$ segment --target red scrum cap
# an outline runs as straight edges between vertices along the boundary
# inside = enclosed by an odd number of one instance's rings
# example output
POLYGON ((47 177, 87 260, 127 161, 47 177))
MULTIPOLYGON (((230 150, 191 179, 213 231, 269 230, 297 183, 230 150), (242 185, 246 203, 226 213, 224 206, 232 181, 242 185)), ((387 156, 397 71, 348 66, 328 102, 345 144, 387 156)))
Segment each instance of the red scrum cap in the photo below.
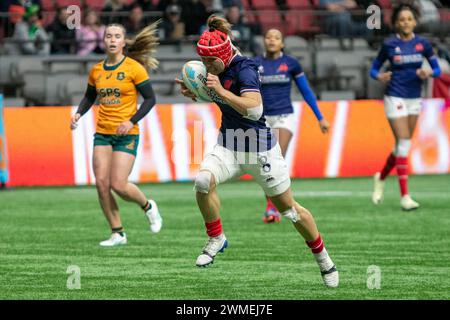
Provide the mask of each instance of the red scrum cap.
POLYGON ((225 33, 219 30, 215 29, 211 29, 203 32, 197 44, 197 52, 200 56, 205 57, 216 57, 220 59, 223 63, 225 67, 227 67, 233 55, 233 47, 230 40, 229 36, 225 33))

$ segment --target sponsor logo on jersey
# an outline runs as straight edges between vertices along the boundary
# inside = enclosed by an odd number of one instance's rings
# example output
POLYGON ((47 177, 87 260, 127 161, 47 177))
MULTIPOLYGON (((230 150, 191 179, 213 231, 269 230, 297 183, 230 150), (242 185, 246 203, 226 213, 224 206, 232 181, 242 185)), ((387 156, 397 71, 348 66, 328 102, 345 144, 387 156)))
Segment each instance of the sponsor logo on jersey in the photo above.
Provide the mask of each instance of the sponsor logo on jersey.
POLYGON ((258 70, 260 73, 264 73, 264 67, 263 66, 259 66, 258 69, 258 70))
POLYGON ((418 52, 422 52, 424 49, 423 45, 421 43, 417 43, 415 46, 415 50, 418 52))
POLYGON ((112 72, 106 76, 106 79, 110 79, 113 73, 112 72))
POLYGON ((279 75, 261 76, 261 82, 264 84, 283 83, 288 83, 290 82, 290 78, 285 75, 287 74, 279 74, 279 75))
POLYGON ((121 97, 120 88, 102 88, 98 90, 98 94, 99 94, 101 98, 109 97, 113 96, 117 98, 121 97))
POLYGON ((121 80, 120 81, 124 79, 125 79, 125 73, 123 72, 119 72, 117 75, 117 80, 121 80))
POLYGON ((281 63, 283 64, 279 64, 281 65, 279 66, 277 71, 280 72, 287 72, 289 69, 287 64, 285 63, 281 63))
POLYGON ((400 47, 396 47, 395 49, 395 53, 398 54, 402 53, 401 52, 401 51, 400 47))
POLYGON ((395 55, 393 58, 393 62, 398 65, 403 64, 414 63, 418 63, 423 61, 423 56, 420 54, 412 54, 410 55, 395 55))

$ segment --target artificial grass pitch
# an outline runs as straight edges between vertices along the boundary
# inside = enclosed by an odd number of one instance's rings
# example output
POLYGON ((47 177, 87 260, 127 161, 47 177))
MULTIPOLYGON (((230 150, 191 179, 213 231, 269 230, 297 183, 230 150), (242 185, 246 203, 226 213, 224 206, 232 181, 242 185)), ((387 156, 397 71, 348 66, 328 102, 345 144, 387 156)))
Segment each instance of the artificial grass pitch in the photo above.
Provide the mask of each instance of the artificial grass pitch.
POLYGON ((110 230, 100 210, 95 187, 17 188, 0 192, 0 299, 299 299, 450 299, 449 263, 450 259, 450 175, 409 177, 412 196, 422 205, 418 211, 401 212, 396 177, 388 178, 384 203, 376 207, 370 201, 372 178, 344 179, 296 180, 292 184, 296 200, 313 213, 329 252, 340 272, 340 288, 330 289, 323 285, 318 268, 304 242, 287 219, 278 224, 265 225, 261 222, 266 200, 257 184, 250 182, 237 182, 220 185, 219 190, 223 227, 229 242, 228 250, 217 256, 213 265, 207 268, 196 268, 195 260, 207 240, 202 219, 197 207, 191 183, 154 184, 142 185, 143 191, 157 201, 164 220, 163 229, 159 234, 150 234, 147 220, 138 206, 119 200, 123 224, 128 237, 128 245, 112 248, 102 248, 97 244, 110 236, 110 230), (78 267, 80 272, 80 289, 69 289, 74 273, 78 267), (379 271, 380 281, 374 280, 374 269, 379 271))

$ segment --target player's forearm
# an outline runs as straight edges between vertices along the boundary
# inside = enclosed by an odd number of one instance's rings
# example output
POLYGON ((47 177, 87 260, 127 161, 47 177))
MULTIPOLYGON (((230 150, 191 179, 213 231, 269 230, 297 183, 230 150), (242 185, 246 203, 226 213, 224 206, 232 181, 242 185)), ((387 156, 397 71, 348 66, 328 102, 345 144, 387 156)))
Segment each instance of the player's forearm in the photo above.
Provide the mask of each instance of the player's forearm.
POLYGON ((323 115, 322 115, 318 106, 316 97, 314 93, 308 84, 305 74, 296 78, 296 84, 299 90, 302 94, 305 100, 315 115, 318 121, 320 121, 323 119, 323 115))
POLYGON ((144 85, 138 88, 138 90, 143 97, 144 97, 144 101, 142 103, 140 107, 130 120, 134 125, 147 115, 154 106, 156 102, 155 96, 154 92, 150 83, 149 82, 144 85))
POLYGON ((78 113, 82 116, 91 108, 94 103, 97 96, 96 90, 95 87, 88 85, 85 95, 80 103, 78 107, 77 112, 78 113))
POLYGON ((223 90, 219 95, 223 100, 235 110, 244 116, 249 116, 249 110, 261 107, 263 102, 253 98, 238 96, 227 90, 223 90))
POLYGON ((378 80, 378 76, 380 72, 380 69, 382 65, 378 59, 375 59, 372 64, 371 70, 370 71, 370 75, 373 79, 378 80))

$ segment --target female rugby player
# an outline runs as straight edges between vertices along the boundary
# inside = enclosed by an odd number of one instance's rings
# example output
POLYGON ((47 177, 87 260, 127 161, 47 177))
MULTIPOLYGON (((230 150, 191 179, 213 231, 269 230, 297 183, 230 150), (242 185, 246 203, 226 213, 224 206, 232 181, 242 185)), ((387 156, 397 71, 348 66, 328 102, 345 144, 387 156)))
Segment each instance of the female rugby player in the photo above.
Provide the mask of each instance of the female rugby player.
POLYGON ((421 87, 424 80, 430 77, 437 77, 441 74, 438 61, 429 42, 424 38, 414 34, 414 29, 417 25, 418 13, 417 9, 409 4, 400 4, 393 9, 392 24, 397 29, 397 34, 385 40, 377 57, 374 61, 370 73, 371 77, 387 84, 384 100, 385 113, 395 138, 395 145, 386 162, 381 172, 376 173, 374 177, 374 190, 372 196, 373 204, 379 204, 383 197, 385 179, 395 166, 397 171, 401 197, 400 204, 402 209, 407 211, 419 208, 419 204, 410 197, 408 189, 408 156, 416 124, 421 108, 421 87), (386 72, 380 72, 380 68, 387 59, 390 63, 390 70, 386 72), (422 68, 424 57, 430 63, 432 70, 422 68))
POLYGON ((100 205, 112 231, 111 237, 107 240, 100 242, 100 246, 114 246, 126 244, 127 238, 122 224, 118 206, 112 192, 113 191, 123 199, 137 204, 142 208, 150 223, 150 229, 154 234, 160 231, 162 224, 162 219, 155 201, 147 198, 139 188, 128 181, 128 177, 133 167, 139 141, 139 128, 137 124, 151 109, 155 104, 155 97, 146 68, 157 68, 158 61, 152 57, 158 44, 156 34, 157 22, 143 29, 133 40, 125 40, 126 29, 120 24, 111 24, 106 27, 104 37, 104 45, 107 55, 106 59, 93 66, 89 74, 87 90, 76 112, 71 118, 71 128, 75 129, 81 116, 85 114, 99 96, 99 105, 98 118, 94 140, 93 165, 100 205), (138 92, 142 95, 144 100, 139 109, 137 109, 138 92))
MULTIPOLYGON (((223 18, 213 16, 208 19, 208 29, 201 36, 197 44, 197 51, 208 71, 206 86, 214 90, 217 96, 213 98, 222 111, 222 122, 218 143, 210 154, 205 156, 195 181, 196 199, 204 220, 207 234, 209 239, 196 261, 197 266, 204 267, 213 263, 215 256, 226 248, 228 243, 222 228, 220 213, 220 203, 216 188, 219 184, 246 173, 251 174, 284 217, 290 220, 311 249, 318 264, 325 286, 336 287, 339 281, 338 271, 327 252, 314 220, 310 212, 295 201, 292 195, 288 170, 279 145, 270 128, 266 126, 263 110, 258 67, 252 59, 239 55, 230 40, 230 24, 223 18)), ((176 80, 181 86, 181 93, 188 97, 195 99, 195 95, 180 80, 176 80)))
MULTIPOLYGON (((321 132, 326 134, 329 129, 329 124, 320 112, 316 98, 308 83, 307 79, 299 62, 294 57, 284 54, 283 50, 284 46, 283 35, 278 29, 271 29, 266 32, 264 39, 265 51, 265 55, 256 57, 255 60, 258 65, 262 83, 262 92, 264 110, 264 114, 268 125, 272 128, 278 139, 283 157, 285 157, 287 150, 295 129, 295 118, 294 111, 290 97, 292 81, 295 81, 296 85, 318 120, 321 132)), ((263 220, 266 223, 276 222, 280 221, 281 215, 267 196, 267 204, 263 220)))

